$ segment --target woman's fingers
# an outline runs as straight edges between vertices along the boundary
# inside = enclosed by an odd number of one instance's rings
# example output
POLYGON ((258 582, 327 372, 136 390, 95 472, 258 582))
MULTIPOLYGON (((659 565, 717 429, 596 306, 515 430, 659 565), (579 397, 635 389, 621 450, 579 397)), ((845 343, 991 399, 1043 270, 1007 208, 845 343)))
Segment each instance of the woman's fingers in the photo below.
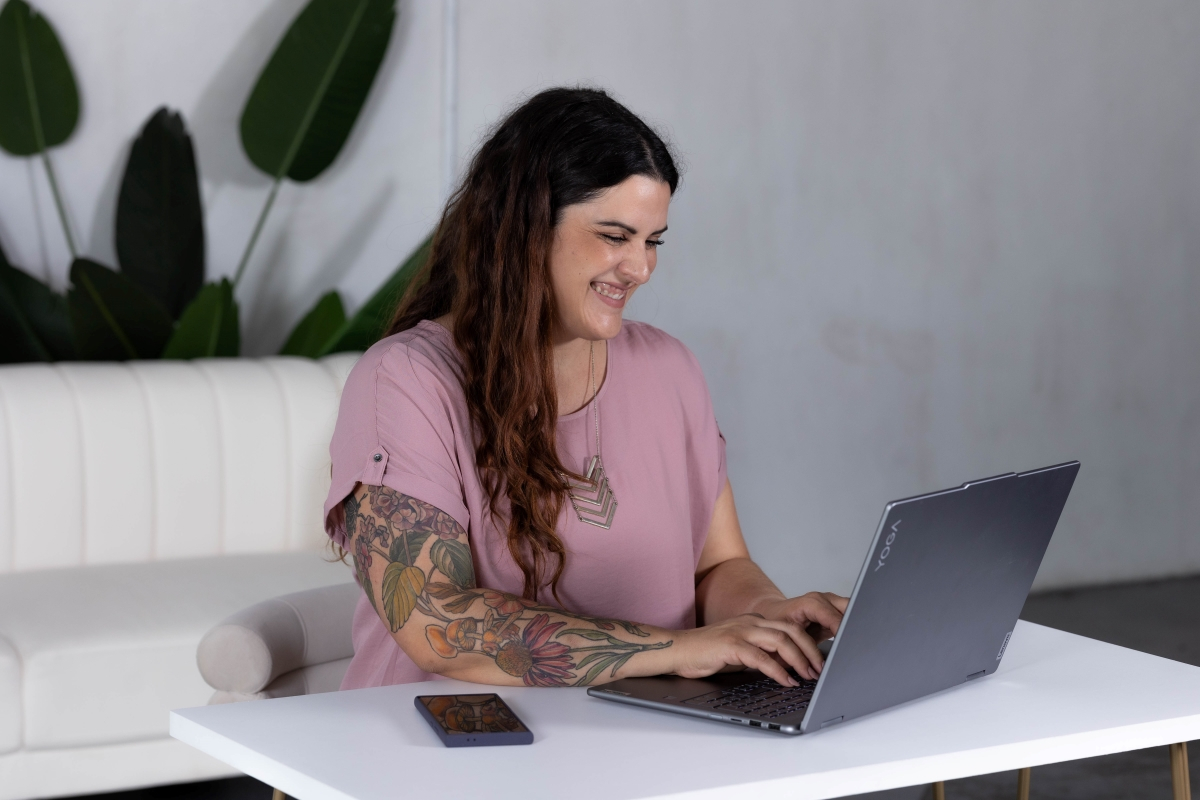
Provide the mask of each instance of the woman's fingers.
POLYGON ((745 666, 756 669, 784 686, 793 687, 799 684, 790 676, 785 668, 761 648, 744 640, 738 647, 736 653, 738 660, 745 666))
POLYGON ((849 597, 841 596, 830 592, 821 593, 841 614, 844 614, 848 606, 849 601, 849 597))
POLYGON ((774 620, 758 620, 761 627, 768 627, 779 631, 787 636, 799 659, 787 658, 786 653, 781 653, 796 670, 807 679, 816 680, 823 668, 824 658, 815 640, 810 636, 798 624, 774 620))
POLYGON ((827 593, 814 593, 801 598, 806 601, 802 607, 804 615, 810 622, 815 622, 836 634, 841 622, 846 605, 842 603, 840 607, 832 600, 838 596, 827 593))

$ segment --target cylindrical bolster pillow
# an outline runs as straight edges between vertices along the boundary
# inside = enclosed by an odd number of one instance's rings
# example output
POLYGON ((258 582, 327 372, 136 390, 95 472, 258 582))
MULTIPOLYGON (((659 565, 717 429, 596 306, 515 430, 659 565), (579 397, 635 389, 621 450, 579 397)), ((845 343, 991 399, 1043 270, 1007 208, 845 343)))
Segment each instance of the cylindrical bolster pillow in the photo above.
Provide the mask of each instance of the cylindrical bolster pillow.
POLYGON ((351 633, 353 613, 362 589, 355 583, 343 583, 274 598, 247 608, 229 617, 208 632, 199 643, 197 658, 200 673, 212 688, 221 691, 243 693, 258 693, 279 676, 297 669, 347 658, 353 655, 351 633))

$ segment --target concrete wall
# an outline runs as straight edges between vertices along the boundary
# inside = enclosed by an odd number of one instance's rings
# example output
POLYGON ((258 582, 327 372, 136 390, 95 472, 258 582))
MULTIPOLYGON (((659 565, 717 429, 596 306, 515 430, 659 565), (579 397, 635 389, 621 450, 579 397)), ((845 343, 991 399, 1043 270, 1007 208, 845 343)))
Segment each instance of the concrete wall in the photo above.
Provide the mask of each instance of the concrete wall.
MULTIPOLYGON (((335 283, 353 302, 365 297, 435 220, 445 189, 442 161, 466 158, 488 125, 518 98, 547 85, 583 82, 607 87, 670 135, 688 165, 657 272, 630 312, 681 337, 702 359, 729 447, 730 470, 751 549, 786 590, 849 589, 885 501, 984 476, 1078 458, 1084 467, 1038 581, 1047 587, 1200 571, 1200 142, 1200 6, 1187 2, 825 3, 777 2, 461 0, 402 3, 401 26, 365 115, 338 164, 313 185, 286 187, 243 296, 251 351, 270 351, 314 298, 335 283)), ((127 142, 145 116, 162 101, 184 110, 197 138, 209 215, 210 271, 231 272, 267 186, 240 154, 234 125, 251 82, 300 2, 254 0, 43 0, 81 75, 86 116, 75 138, 55 155, 79 230, 92 253, 111 260, 112 205, 127 142)), ((66 260, 40 175, 28 164, 0 158, 0 239, 20 263, 62 279, 66 260)))

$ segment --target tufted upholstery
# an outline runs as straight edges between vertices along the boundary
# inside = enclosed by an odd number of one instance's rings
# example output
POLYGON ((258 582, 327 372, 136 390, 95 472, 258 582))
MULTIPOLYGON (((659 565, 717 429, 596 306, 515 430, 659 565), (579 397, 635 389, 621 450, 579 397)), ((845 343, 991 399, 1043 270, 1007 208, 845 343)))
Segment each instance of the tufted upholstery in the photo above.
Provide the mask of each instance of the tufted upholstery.
POLYGON ((228 360, 8 366, 0 370, 0 573, 75 565, 153 561, 194 556, 315 549, 324 545, 320 511, 329 482, 328 445, 342 385, 357 356, 338 355, 317 362, 301 359, 228 360))

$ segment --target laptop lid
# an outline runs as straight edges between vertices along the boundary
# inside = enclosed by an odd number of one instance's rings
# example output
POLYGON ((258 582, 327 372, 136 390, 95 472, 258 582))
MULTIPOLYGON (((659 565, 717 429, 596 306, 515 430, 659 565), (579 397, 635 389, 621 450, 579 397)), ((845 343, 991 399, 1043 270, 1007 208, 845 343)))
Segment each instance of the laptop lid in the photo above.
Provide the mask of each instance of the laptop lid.
POLYGON ((1008 474, 964 484, 958 488, 888 503, 801 727, 805 733, 933 693, 996 671, 1079 469, 1078 460, 1020 474, 1008 474))

